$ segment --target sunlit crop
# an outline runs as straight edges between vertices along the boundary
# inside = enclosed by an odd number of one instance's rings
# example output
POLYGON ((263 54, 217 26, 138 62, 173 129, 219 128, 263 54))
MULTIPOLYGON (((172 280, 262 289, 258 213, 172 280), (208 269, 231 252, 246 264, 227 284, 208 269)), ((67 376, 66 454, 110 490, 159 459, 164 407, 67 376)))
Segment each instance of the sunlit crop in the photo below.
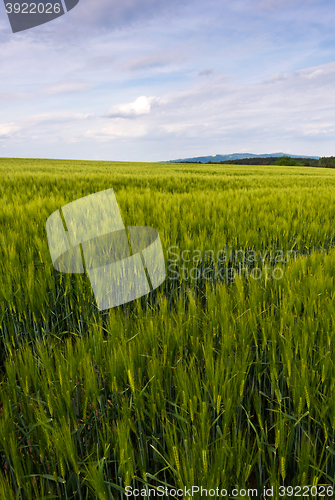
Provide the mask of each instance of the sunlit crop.
POLYGON ((274 498, 278 498, 278 486, 333 485, 335 474, 335 371, 334 367, 335 171, 328 169, 305 167, 156 164, 134 163, 0 159, 0 341, 1 345, 0 430, 0 499, 125 499, 126 486, 142 489, 159 487, 183 488, 198 485, 209 489, 258 488, 259 498, 265 488, 274 487, 274 498), (113 187, 126 226, 149 226, 158 229, 166 257, 167 279, 151 294, 119 307, 101 312, 97 308, 89 281, 84 275, 61 274, 52 267, 45 227, 48 216, 72 200, 113 187), (238 267, 237 253, 254 250, 259 257, 251 267, 277 269, 281 279, 262 274, 259 280, 243 274, 232 279, 192 279, 188 272, 218 267, 217 251, 230 250, 233 260, 222 264, 223 272, 238 267), (290 257, 277 262, 270 258, 270 249, 290 257), (171 271, 171 246, 180 258, 171 271))

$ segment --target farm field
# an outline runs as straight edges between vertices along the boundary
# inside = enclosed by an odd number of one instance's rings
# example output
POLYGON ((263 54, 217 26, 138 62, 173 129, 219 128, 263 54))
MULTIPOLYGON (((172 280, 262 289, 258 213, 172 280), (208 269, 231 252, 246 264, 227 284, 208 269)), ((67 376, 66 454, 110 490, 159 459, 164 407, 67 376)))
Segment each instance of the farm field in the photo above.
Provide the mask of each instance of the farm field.
POLYGON ((335 480, 335 388, 334 345, 335 330, 335 170, 309 167, 210 165, 11 159, 1 158, 0 163, 0 414, 0 500, 32 499, 102 500, 136 498, 129 493, 136 487, 141 497, 156 498, 151 490, 160 487, 171 492, 165 498, 201 499, 200 492, 188 493, 191 487, 225 490, 227 499, 234 488, 257 491, 253 498, 271 498, 262 492, 273 487, 273 498, 292 494, 290 487, 303 496, 331 498, 335 480), (113 187, 126 226, 151 226, 158 230, 166 259, 167 279, 150 295, 106 311, 99 311, 86 276, 60 273, 53 268, 47 241, 46 220, 52 213, 73 200, 113 187), (172 490, 183 489, 182 497, 172 490))

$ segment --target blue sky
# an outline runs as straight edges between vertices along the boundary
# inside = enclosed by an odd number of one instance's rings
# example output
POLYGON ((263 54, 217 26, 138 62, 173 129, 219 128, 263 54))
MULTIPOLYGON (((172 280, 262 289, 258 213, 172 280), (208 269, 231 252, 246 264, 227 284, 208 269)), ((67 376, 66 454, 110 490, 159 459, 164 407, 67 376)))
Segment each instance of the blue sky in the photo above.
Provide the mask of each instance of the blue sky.
POLYGON ((211 154, 284 152, 296 154, 328 156, 335 155, 335 11, 333 2, 316 0, 259 0, 221 1, 175 0, 80 0, 78 6, 64 16, 39 27, 13 34, 6 15, 4 3, 0 3, 0 156, 9 157, 88 159, 135 161, 156 161, 211 154))

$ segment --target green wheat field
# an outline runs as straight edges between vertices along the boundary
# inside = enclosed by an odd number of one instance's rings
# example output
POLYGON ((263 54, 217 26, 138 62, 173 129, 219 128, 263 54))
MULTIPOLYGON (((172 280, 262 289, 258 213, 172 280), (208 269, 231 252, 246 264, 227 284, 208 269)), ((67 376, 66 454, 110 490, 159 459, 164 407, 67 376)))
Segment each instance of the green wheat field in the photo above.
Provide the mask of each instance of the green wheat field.
MULTIPOLYGON (((34 499, 101 500, 154 497, 155 492, 193 487, 226 489, 228 499, 233 488, 257 491, 253 498, 266 498, 263 490, 273 488, 273 498, 280 498, 280 486, 297 491, 306 498, 331 497, 335 481, 335 369, 334 365, 335 309, 335 170, 307 167, 211 165, 10 159, 0 159, 0 348, 1 377, 0 396, 0 500, 34 499), (167 279, 152 293, 127 304, 99 312, 87 276, 61 273, 53 268, 47 241, 46 220, 54 211, 75 200, 113 187, 125 225, 151 226, 159 231, 166 261, 167 279), (240 273, 241 256, 256 255, 256 259, 245 262, 240 273), (128 496, 136 487, 139 496, 128 496)), ((177 496, 177 492, 163 498, 201 498, 200 494, 177 496)))

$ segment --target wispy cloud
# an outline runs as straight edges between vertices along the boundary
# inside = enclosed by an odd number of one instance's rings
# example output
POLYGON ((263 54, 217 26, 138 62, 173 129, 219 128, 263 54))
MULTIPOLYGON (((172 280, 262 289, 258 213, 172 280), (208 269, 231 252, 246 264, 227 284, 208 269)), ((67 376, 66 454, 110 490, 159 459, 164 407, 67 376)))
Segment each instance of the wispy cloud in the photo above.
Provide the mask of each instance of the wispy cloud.
POLYGON ((166 53, 152 53, 147 55, 134 58, 127 61, 120 66, 121 70, 133 71, 159 67, 169 65, 167 64, 175 63, 176 55, 170 55, 166 53))
POLYGON ((214 70, 212 69, 203 69, 197 74, 200 76, 208 76, 214 73, 214 70))
POLYGON ((60 82, 50 85, 46 86, 42 91, 44 94, 51 95, 61 94, 76 93, 84 92, 93 86, 85 82, 60 82))

